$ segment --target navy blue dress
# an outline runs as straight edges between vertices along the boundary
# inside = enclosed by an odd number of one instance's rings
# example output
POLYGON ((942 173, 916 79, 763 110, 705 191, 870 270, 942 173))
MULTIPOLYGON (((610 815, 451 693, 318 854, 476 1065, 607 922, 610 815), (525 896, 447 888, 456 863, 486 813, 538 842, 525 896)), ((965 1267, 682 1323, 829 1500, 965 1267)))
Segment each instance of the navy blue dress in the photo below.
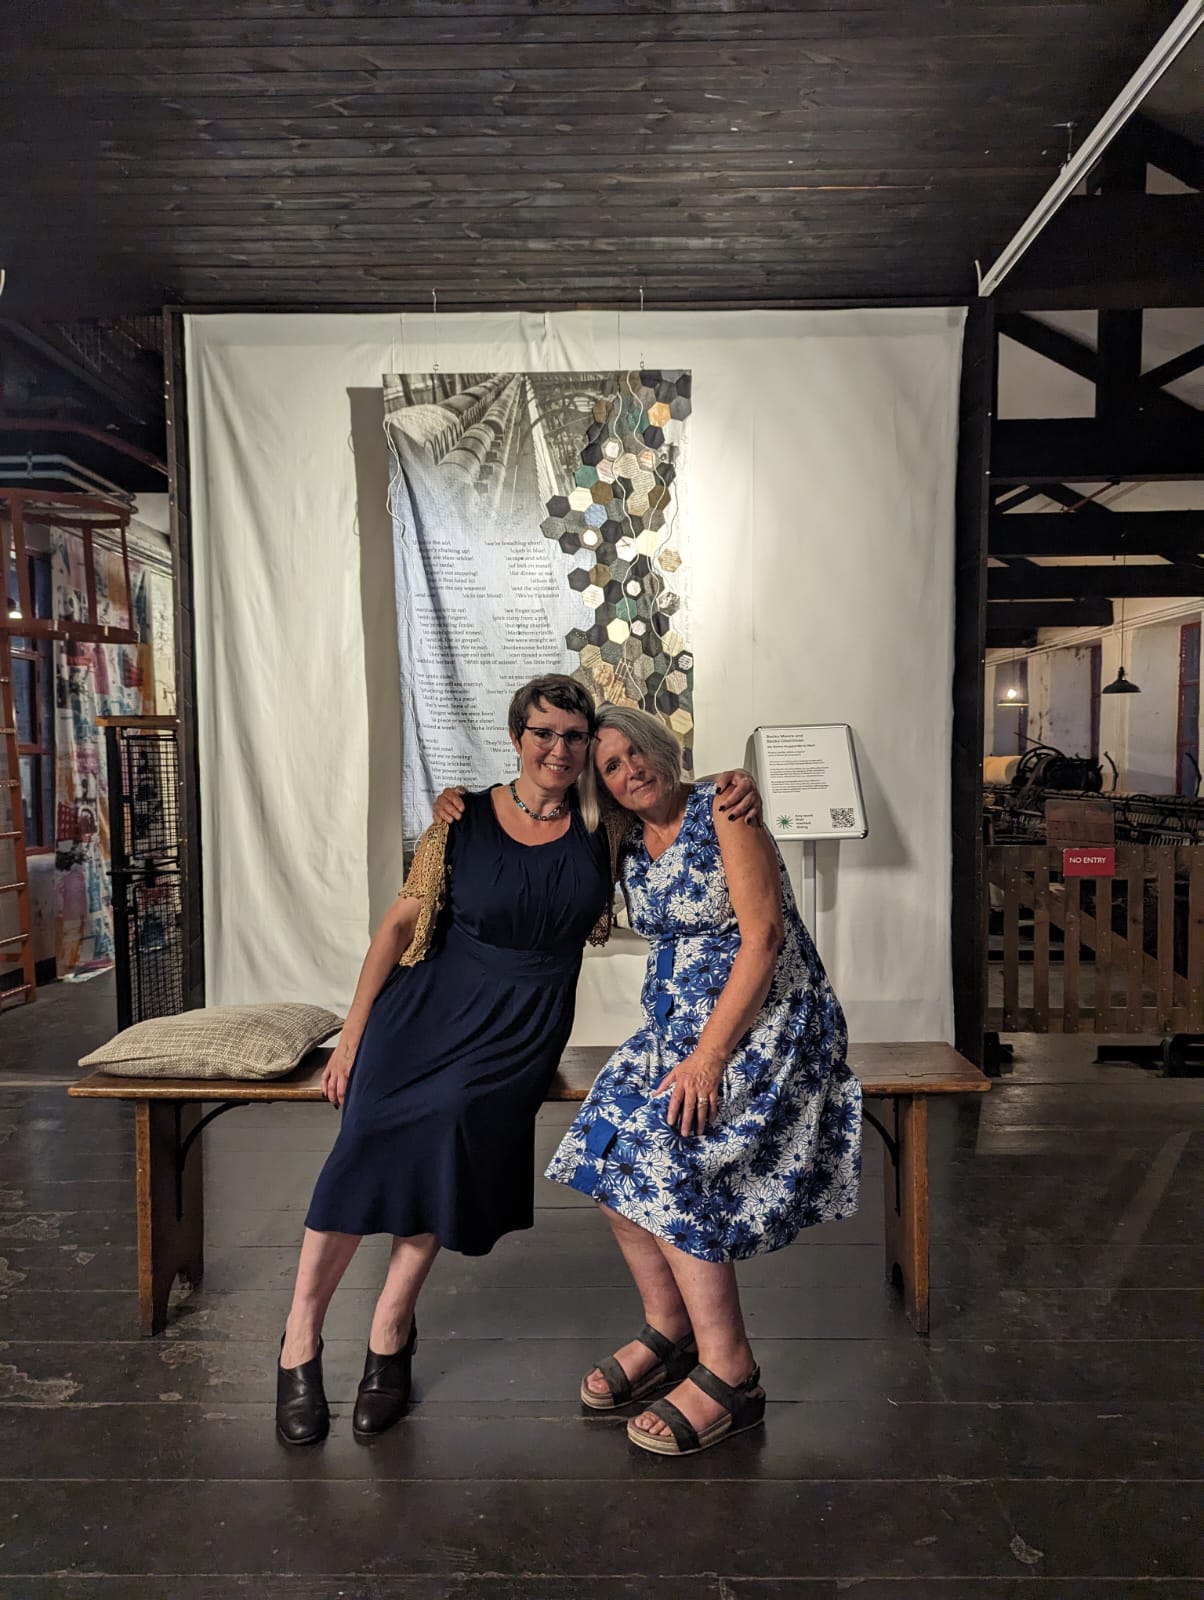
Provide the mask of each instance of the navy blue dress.
POLYGON ((500 828, 488 790, 467 796, 465 816, 449 832, 450 891, 435 946, 423 962, 393 971, 374 1003, 350 1078, 339 1135, 319 1177, 306 1221, 310 1229, 354 1234, 437 1235, 443 1246, 470 1255, 486 1254, 504 1233, 533 1225, 534 1120, 571 1032, 576 986, 585 941, 604 907, 610 886, 604 829, 590 835, 575 812, 568 833, 544 845, 524 846, 500 828))

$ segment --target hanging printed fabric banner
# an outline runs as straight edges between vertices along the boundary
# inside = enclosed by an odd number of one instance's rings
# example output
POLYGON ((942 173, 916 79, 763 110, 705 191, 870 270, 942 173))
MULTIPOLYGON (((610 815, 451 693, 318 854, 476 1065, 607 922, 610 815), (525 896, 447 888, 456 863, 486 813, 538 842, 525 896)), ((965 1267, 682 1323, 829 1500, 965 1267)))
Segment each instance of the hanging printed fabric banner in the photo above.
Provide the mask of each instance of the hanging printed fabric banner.
MULTIPOLYGON (((117 646, 69 639, 55 645, 55 682, 57 961, 59 975, 112 965, 114 956, 109 869, 109 830, 103 735, 96 720, 102 716, 138 716, 154 709, 152 650, 149 643, 117 646)), ((148 586, 145 568, 131 557, 129 564, 131 593, 128 611, 121 553, 102 547, 97 552, 95 575, 99 622, 123 627, 131 614, 140 639, 149 640, 148 586)), ((53 615, 66 618, 83 616, 88 602, 81 541, 57 528, 52 530, 53 615)))
POLYGON ((603 373, 389 375, 384 378, 385 425, 392 457, 390 493, 403 703, 403 816, 407 848, 426 825, 435 794, 448 783, 479 788, 513 771, 515 758, 506 733, 506 709, 516 687, 542 672, 570 672, 600 700, 637 706, 660 716, 680 738, 691 769, 693 662, 686 605, 687 551, 682 495, 692 378, 682 370, 603 373))

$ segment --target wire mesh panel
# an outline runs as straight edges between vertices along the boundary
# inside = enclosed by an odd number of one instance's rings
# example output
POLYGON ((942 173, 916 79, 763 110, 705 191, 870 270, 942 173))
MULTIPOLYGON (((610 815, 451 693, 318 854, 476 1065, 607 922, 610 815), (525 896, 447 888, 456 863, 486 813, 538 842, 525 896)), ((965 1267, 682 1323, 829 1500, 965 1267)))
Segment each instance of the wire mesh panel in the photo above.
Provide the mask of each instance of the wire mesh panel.
POLYGON ((118 1027, 123 1028, 147 1018, 178 1013, 184 1008, 184 967, 177 727, 173 719, 106 719, 117 989, 118 1027))
POLYGON ((181 883, 177 872, 154 883, 131 882, 127 887, 125 939, 118 946, 118 969, 124 958, 130 968, 124 986, 128 995, 129 1018, 122 1016, 122 983, 119 979, 119 1028, 150 1017, 170 1015, 183 1010, 183 944, 181 934, 181 883))
POLYGON ((121 781, 126 850, 130 857, 139 861, 152 858, 179 865, 178 752, 174 729, 141 732, 118 728, 122 764, 121 781))

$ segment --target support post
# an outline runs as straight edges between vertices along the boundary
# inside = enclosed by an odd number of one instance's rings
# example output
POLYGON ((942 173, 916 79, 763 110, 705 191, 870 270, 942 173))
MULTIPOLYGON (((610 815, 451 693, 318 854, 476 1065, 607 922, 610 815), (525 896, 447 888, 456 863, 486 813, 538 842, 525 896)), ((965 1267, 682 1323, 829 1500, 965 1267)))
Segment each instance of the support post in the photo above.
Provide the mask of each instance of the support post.
POLYGON ((136 1102, 135 1123, 139 1308, 140 1330, 144 1337, 156 1335, 166 1327, 168 1300, 177 1276, 192 1288, 200 1285, 204 1267, 203 1158, 199 1139, 190 1159, 181 1167, 183 1142, 201 1119, 204 1103, 143 1099, 136 1102))
POLYGON ((969 307, 963 342, 955 521, 955 616, 951 780, 952 881, 951 932, 955 1043, 959 1053, 980 1067, 983 1061, 986 1004, 985 983, 986 914, 982 828, 982 761, 984 750, 984 699, 987 545, 990 498, 990 437, 995 406, 996 344, 993 304, 979 300, 969 307))
POLYGON ((888 1145, 884 1165, 884 1207, 887 1280, 901 1293, 905 1310, 916 1332, 926 1336, 929 1331, 929 1247, 927 1132, 927 1099, 923 1096, 904 1096, 892 1101, 895 1123, 895 1159, 888 1145))
POLYGON ((164 355, 167 443, 172 541, 176 675, 180 750, 179 763, 184 964, 183 984, 185 1010, 205 1005, 204 923, 197 730, 193 556, 183 312, 169 307, 164 313, 164 355))

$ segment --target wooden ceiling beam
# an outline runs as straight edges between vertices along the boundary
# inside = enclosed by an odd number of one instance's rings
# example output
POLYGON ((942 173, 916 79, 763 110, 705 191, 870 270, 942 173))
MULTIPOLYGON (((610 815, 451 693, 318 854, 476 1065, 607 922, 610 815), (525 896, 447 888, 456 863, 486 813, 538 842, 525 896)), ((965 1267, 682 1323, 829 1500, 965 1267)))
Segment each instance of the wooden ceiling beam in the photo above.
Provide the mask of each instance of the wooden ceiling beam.
POLYGON ((1123 134, 1139 148, 1145 161, 1191 188, 1198 190, 1204 189, 1204 149, 1199 144, 1139 113, 1131 119, 1123 134))
POLYGON ((136 388, 115 372, 102 374, 94 371, 61 343, 52 331, 27 326, 10 318, 0 318, 0 344, 7 340, 20 347, 36 360, 39 366, 64 373, 77 385, 101 399, 117 413, 131 422, 144 434, 147 430, 155 439, 161 436, 159 417, 162 407, 161 394, 156 399, 144 388, 136 388))
MULTIPOLYGON (((1017 312, 1004 312, 997 315, 997 326, 1000 333, 1093 384, 1098 384, 1101 370, 1101 353, 1081 340, 1028 314, 1017 312)), ((1163 392, 1162 384, 1171 380, 1160 377, 1161 368, 1134 376, 1131 369, 1133 356, 1139 361, 1139 346, 1135 351, 1131 339, 1129 343, 1130 359, 1129 386, 1131 397, 1129 409, 1144 410, 1170 417, 1188 418, 1199 415, 1197 408, 1178 398, 1163 392)), ((1130 312, 1114 312, 1104 314, 1113 317, 1131 317, 1130 312)), ((1204 361, 1203 346, 1200 360, 1204 361)))
POLYGON ((1204 363, 1204 342, 1151 369, 1144 374, 1141 382, 1148 384, 1167 385, 1199 369, 1204 363))
POLYGON ((1082 600, 1056 601, 989 601, 987 608, 987 628, 989 632, 1003 629, 1032 632, 1042 628, 1063 627, 1109 627, 1113 620, 1113 607, 1110 598, 1095 597, 1082 600))
POLYGON ((1094 557, 1130 555, 1158 555, 1169 561, 1204 554, 1204 510, 1150 512, 1111 511, 1098 507, 1083 507, 1083 512, 1099 511, 1100 515, 1084 515, 1080 512, 1024 513, 992 512, 989 529, 989 554, 1000 558, 1029 557, 1094 557))
MULTIPOLYGON (((1063 484, 1047 483, 1036 487, 1030 493, 1049 498, 1068 511, 1072 511, 1079 517, 1099 521, 1110 515, 1109 509, 1097 499, 1084 494, 1083 489, 1063 484)), ((1114 481, 1104 485, 1108 489, 1118 487, 1114 481)))
POLYGON ((987 575, 988 598, 992 600, 1073 600, 1093 598, 1204 598, 1204 568, 1160 563, 1151 565, 1105 566, 1053 565, 1022 568, 991 568, 987 575))
POLYGON ((999 291, 1000 310, 1113 309, 1204 305, 1204 255, 1199 244, 1204 235, 1204 195, 1137 195, 1123 194, 1070 198, 1035 241, 999 291))
POLYGON ((1035 647, 1038 642, 1038 632, 1034 629, 1023 629, 1003 627, 993 627, 988 623, 985 636, 985 648, 1025 650, 1035 647))
POLYGON ((1184 405, 1184 415, 1172 423, 1144 415, 1116 427, 1100 421, 1071 418, 1003 420, 994 424, 991 468, 993 481, 997 484, 1017 483, 1031 486, 1048 483, 1193 479, 1204 476, 1204 414, 1184 405))
POLYGON ((1096 352, 1081 340, 1032 316, 1019 312, 999 312, 996 319, 997 332, 1029 350, 1060 366, 1091 383, 1095 383, 1097 363, 1096 352))

